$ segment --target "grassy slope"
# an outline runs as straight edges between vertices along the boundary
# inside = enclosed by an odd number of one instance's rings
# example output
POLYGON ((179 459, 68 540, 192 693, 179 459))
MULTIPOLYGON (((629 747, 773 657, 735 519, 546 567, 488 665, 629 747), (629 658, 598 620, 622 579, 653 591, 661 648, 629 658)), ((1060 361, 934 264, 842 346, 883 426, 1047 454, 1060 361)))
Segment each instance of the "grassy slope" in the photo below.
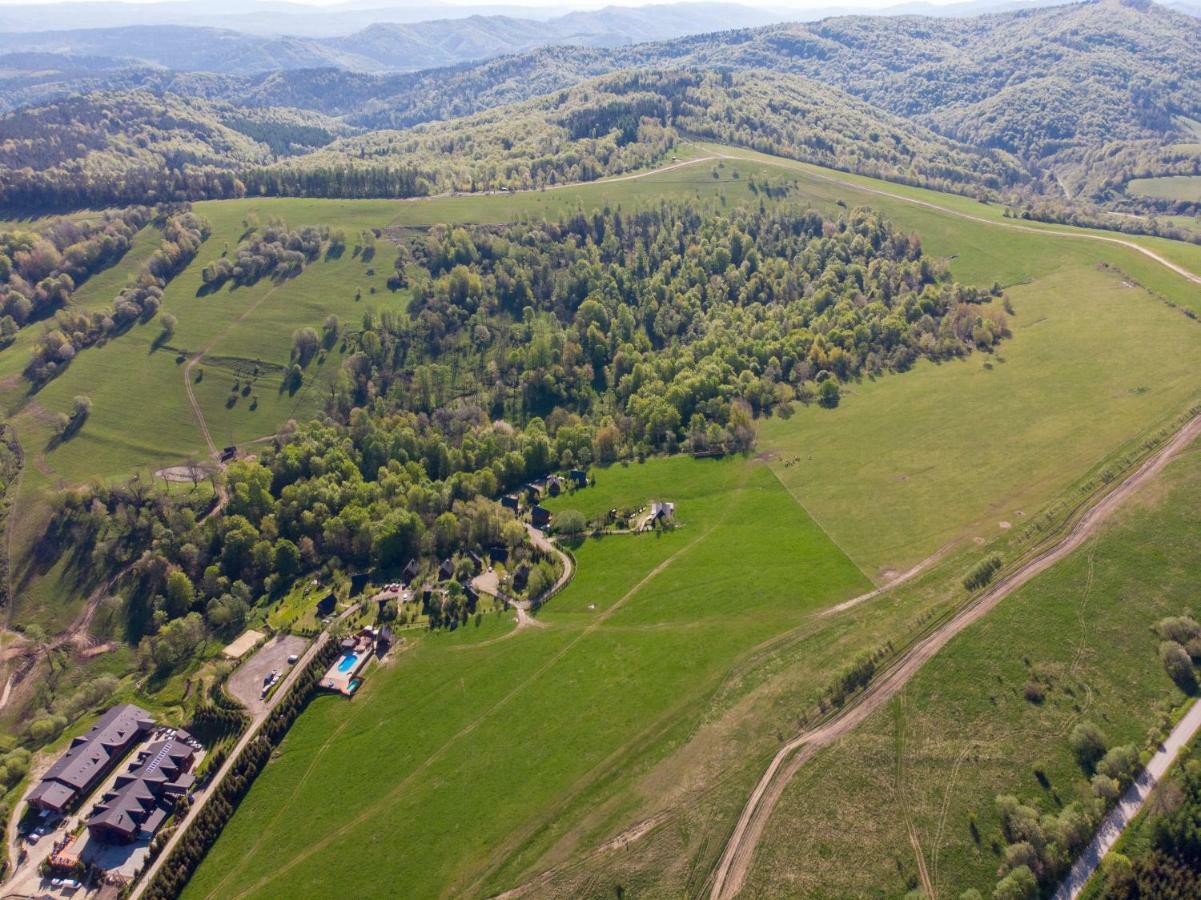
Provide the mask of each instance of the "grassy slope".
POLYGON ((1101 726, 1113 744, 1144 741, 1149 728, 1184 699, 1163 672, 1149 626, 1163 616, 1196 610, 1197 561, 1192 548, 1201 517, 1201 456, 1195 449, 1168 466, 1161 481, 1148 488, 1095 540, 1005 601, 996 611, 961 635, 920 672, 891 707, 876 714, 854 735, 804 768, 786 792, 768 828, 747 891, 747 896, 797 895, 819 890, 832 896, 896 896, 913 886, 916 866, 902 816, 910 814, 937 889, 950 897, 973 885, 989 895, 999 860, 992 843, 999 833, 992 800, 996 794, 1011 793, 1051 810, 1071 801, 1084 784, 1066 738, 1075 723, 1086 718, 1101 726), (1051 680, 1045 703, 1036 706, 1023 698, 1023 686, 1035 671, 1051 680), (982 839, 978 845, 968 830, 970 813, 976 814, 982 839), (1050 785, 1044 789, 1035 778, 1035 766, 1045 771, 1050 785), (852 853, 859 865, 844 865, 852 853))
POLYGON ((1158 198, 1170 200, 1183 200, 1196 201, 1201 199, 1201 176, 1187 176, 1183 175, 1133 179, 1126 186, 1126 192, 1134 196, 1158 198))
POLYGON ((766 467, 753 461, 701 462, 679 458, 601 473, 603 503, 638 502, 654 492, 677 500, 682 526, 671 534, 592 540, 578 550, 579 577, 543 614, 547 627, 488 644, 511 626, 501 623, 421 640, 387 668, 373 673, 352 705, 321 698, 287 738, 279 758, 259 780, 187 891, 187 896, 276 895, 284 883, 298 896, 326 896, 337 889, 366 894, 381 879, 403 885, 410 897, 445 892, 474 894, 490 867, 553 837, 593 806, 597 792, 607 792, 683 738, 731 663, 761 641, 800 622, 810 612, 867 584, 783 490, 766 467))

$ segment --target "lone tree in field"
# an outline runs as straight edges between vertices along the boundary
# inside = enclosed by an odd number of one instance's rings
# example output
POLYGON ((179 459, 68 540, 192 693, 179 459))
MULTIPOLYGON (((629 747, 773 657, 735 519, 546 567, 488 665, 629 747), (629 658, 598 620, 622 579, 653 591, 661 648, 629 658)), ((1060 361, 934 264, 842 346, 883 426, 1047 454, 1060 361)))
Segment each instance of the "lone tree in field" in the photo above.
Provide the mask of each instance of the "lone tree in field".
POLYGON ((1159 649, 1160 658, 1167 673, 1182 691, 1192 695, 1197 689, 1197 682, 1191 659, 1185 648, 1175 641, 1167 640, 1161 643, 1159 649))
POLYGON ((1084 721, 1076 725, 1069 737, 1069 743, 1079 763, 1086 771, 1091 772, 1099 761, 1103 758, 1107 750, 1107 742, 1102 732, 1091 722, 1084 721))
POLYGON ((162 329, 162 333, 165 338, 169 338, 174 335, 177 325, 177 318, 173 315, 169 313, 165 313, 159 318, 162 329))
POLYGON ((557 532, 567 536, 576 536, 582 533, 586 527, 586 521, 584 515, 576 509, 565 509, 558 513, 555 520, 555 528, 557 532))
POLYGON ((293 345, 292 349, 293 357, 301 366, 306 366, 320 347, 320 341, 315 328, 305 327, 296 330, 293 334, 293 345))

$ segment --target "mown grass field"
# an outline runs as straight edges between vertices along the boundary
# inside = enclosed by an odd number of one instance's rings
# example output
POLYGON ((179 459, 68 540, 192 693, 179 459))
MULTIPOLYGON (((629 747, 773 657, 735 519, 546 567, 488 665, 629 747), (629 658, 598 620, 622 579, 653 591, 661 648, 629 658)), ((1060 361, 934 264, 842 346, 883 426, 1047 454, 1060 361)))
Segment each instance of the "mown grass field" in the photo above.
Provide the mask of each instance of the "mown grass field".
POLYGON ((911 820, 937 892, 951 897, 972 886, 990 897, 1000 860, 996 844, 1002 844, 993 799, 1008 792, 1045 810, 1058 810, 1087 789, 1066 738, 1077 721, 1089 720, 1104 730, 1111 744, 1145 744, 1149 732, 1187 700, 1163 671, 1151 626, 1164 616, 1197 612, 1198 563, 1192 549, 1201 517, 1201 454, 1194 448, 1168 466, 1160 480, 1136 496, 1096 539, 1007 599, 987 617, 957 637, 910 682, 896 702, 872 716, 857 732, 804 767, 787 789, 765 833, 745 895, 898 896, 917 886, 916 854, 907 835, 905 821, 911 820), (1032 679, 1045 685, 1045 701, 1035 704, 1024 698, 1024 685, 1032 679), (979 842, 971 833, 971 816, 977 823, 979 842), (1035 770, 1044 772, 1047 784, 1040 784, 1035 770))
POLYGON ((298 722, 189 886, 186 896, 325 896, 341 891, 368 895, 382 881, 403 886, 408 896, 484 894, 537 850, 562 837, 604 798, 684 738, 732 663, 762 641, 801 622, 817 608, 866 588, 866 582, 785 492, 764 465, 751 460, 701 461, 679 458, 602 471, 605 502, 636 502, 653 490, 677 500, 682 525, 672 533, 592 539, 578 549, 579 577, 543 611, 546 627, 513 633, 507 618, 421 639, 369 678, 352 704, 321 697, 298 722))
POLYGON ((1133 196, 1154 198, 1159 199, 1196 201, 1201 200, 1201 176, 1191 176, 1181 175, 1134 179, 1126 184, 1126 192, 1133 196))

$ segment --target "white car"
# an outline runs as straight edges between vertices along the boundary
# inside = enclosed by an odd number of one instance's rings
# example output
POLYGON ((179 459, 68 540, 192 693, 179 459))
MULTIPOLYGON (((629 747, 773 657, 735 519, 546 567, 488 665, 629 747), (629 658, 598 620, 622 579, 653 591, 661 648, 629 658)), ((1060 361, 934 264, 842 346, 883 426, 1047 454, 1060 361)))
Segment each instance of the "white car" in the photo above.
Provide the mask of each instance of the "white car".
POLYGON ((287 659, 288 664, 295 664, 299 658, 299 654, 291 654, 287 659))

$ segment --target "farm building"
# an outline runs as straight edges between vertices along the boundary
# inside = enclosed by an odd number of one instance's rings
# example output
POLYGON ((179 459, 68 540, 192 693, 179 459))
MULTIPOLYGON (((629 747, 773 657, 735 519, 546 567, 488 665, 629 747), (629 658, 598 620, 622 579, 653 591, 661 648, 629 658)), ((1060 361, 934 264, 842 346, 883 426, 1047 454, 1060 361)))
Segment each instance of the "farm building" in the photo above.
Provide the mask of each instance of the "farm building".
POLYGON ((190 790, 196 780, 190 771, 196 757, 196 747, 176 734, 154 742, 141 751, 128 770, 117 778, 111 790, 106 793, 86 822, 92 837, 110 843, 128 843, 137 839, 150 840, 174 807, 176 800, 190 790))
POLYGON ((445 581, 453 579, 455 572, 454 562, 450 557, 442 561, 439 570, 439 579, 445 581))
POLYGON ((489 547, 489 557, 492 563, 505 563, 508 559, 509 552, 506 546, 502 544, 496 544, 489 547))
POLYGON ((546 490, 550 497, 557 497, 562 493, 563 487, 563 483, 559 477, 552 475, 546 479, 546 490))
POLYGON ((581 469, 572 469, 569 474, 570 479, 575 488, 582 488, 587 486, 588 482, 587 475, 585 471, 581 469))
POLYGON ((546 509, 537 505, 530 509, 531 522, 537 529, 544 529, 550 526, 551 520, 551 513, 546 509))
POLYGON ((28 799, 31 806, 58 813, 85 796, 111 771, 134 744, 153 728, 154 721, 150 713, 131 703, 109 709, 85 734, 75 738, 69 748, 47 771, 28 799))
POLYGON ((500 502, 501 502, 502 507, 512 510, 515 514, 519 511, 520 505, 520 500, 516 494, 510 494, 502 497, 500 502))

